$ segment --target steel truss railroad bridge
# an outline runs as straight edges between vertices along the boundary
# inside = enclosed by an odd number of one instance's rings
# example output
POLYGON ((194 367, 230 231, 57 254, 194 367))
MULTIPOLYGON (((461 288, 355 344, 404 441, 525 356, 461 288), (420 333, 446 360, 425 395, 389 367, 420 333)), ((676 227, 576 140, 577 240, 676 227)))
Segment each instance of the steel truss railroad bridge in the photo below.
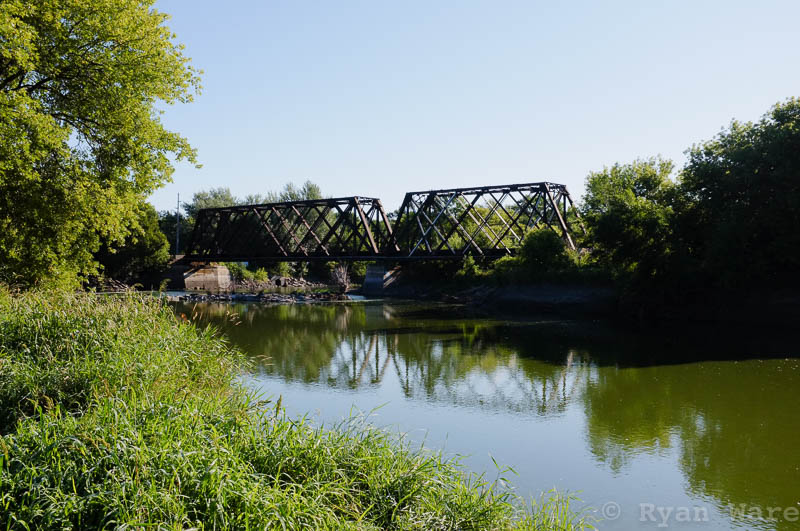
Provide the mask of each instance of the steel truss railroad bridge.
POLYGON ((575 222, 584 228, 565 185, 547 182, 534 183, 439 190, 407 193, 395 219, 387 215, 379 199, 359 196, 202 209, 198 213, 183 262, 289 261, 334 260, 339 261, 382 260, 454 259, 468 256, 494 258, 515 254, 527 230, 549 228, 561 236, 569 248, 575 249, 572 226, 575 222))

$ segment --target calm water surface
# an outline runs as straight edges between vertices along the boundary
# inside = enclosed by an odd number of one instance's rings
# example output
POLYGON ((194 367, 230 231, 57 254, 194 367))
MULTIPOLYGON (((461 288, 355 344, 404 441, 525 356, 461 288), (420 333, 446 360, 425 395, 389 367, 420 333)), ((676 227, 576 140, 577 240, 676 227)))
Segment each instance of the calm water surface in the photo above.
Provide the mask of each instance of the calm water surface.
POLYGON ((577 493, 599 522, 599 529, 682 529, 800 529, 800 403, 800 350, 793 339, 758 330, 681 332, 656 338, 632 336, 592 322, 478 318, 457 306, 371 301, 354 303, 277 305, 237 304, 178 305, 178 311, 219 327, 234 344, 254 358, 254 371, 244 376, 248 385, 267 395, 280 396, 289 414, 308 414, 316 423, 332 424, 357 411, 370 414, 371 423, 406 433, 414 441, 461 456, 469 469, 495 477, 493 458, 517 471, 512 481, 518 494, 529 498, 551 488, 577 493))

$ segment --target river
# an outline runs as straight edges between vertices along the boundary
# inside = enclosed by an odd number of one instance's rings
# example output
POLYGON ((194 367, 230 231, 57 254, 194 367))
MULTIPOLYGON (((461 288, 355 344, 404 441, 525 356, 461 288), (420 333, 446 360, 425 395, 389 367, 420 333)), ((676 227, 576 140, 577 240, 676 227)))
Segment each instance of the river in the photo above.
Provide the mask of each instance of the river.
POLYGON ((498 465, 514 468, 505 474, 519 495, 528 499, 552 488, 573 493, 581 499, 573 508, 589 511, 599 529, 800 529, 800 359, 796 339, 764 330, 683 330, 644 336, 621 331, 598 322, 485 316, 460 306, 409 302, 363 301, 348 303, 276 305, 242 304, 177 304, 177 310, 201 323, 212 323, 252 359, 252 370, 243 376, 244 383, 273 400, 280 396, 289 415, 307 415, 312 422, 329 426, 353 414, 366 414, 371 423, 403 434, 414 443, 462 457, 465 467, 495 479, 498 465))

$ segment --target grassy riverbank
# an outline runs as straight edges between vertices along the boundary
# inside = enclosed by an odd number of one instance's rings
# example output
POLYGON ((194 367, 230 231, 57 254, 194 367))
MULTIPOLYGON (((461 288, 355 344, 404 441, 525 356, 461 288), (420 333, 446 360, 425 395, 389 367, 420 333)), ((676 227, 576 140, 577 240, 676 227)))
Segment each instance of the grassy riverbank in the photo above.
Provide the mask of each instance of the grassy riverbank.
POLYGON ((0 290, 0 526, 4 529, 96 528, 150 526, 167 529, 204 528, 308 528, 487 529, 491 528, 570 529, 582 524, 568 511, 568 500, 554 500, 533 510, 521 511, 510 495, 476 477, 465 474, 457 464, 431 452, 412 450, 384 433, 353 421, 326 431, 284 416, 278 405, 256 401, 234 382, 244 360, 209 331, 199 330, 187 321, 177 322, 168 308, 153 300, 136 296, 106 298, 75 294, 31 293, 13 296, 0 290))

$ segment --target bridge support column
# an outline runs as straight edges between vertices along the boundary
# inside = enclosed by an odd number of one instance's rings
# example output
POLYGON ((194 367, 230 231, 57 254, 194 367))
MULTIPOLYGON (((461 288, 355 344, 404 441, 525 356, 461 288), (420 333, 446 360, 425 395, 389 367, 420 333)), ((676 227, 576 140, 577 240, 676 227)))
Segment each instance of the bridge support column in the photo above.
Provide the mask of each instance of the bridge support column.
POLYGON ((395 281, 399 274, 400 270, 399 266, 388 268, 384 263, 379 263, 372 265, 368 265, 361 292, 365 295, 378 295, 382 294, 385 288, 395 281))
POLYGON ((232 281, 230 272, 227 267, 220 265, 200 265, 188 269, 183 275, 185 289, 190 290, 217 291, 226 291, 232 288, 232 281))

